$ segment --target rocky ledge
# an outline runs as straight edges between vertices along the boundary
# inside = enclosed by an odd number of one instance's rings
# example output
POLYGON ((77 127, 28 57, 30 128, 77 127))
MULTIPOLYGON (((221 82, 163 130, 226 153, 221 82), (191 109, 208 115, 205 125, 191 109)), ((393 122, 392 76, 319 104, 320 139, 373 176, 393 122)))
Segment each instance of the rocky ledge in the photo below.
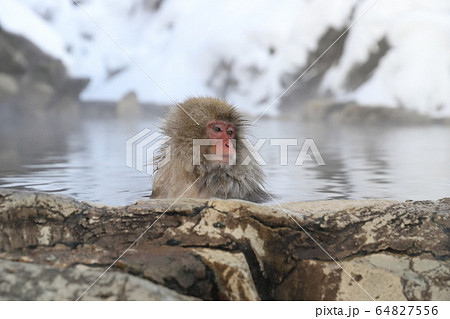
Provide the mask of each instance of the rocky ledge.
POLYGON ((0 189, 0 300, 75 300, 82 295, 81 300, 368 300, 450 300, 450 198, 434 201, 399 202, 382 200, 306 202, 285 204, 283 208, 240 201, 218 200, 145 200, 129 206, 113 207, 81 202, 65 196, 0 189))

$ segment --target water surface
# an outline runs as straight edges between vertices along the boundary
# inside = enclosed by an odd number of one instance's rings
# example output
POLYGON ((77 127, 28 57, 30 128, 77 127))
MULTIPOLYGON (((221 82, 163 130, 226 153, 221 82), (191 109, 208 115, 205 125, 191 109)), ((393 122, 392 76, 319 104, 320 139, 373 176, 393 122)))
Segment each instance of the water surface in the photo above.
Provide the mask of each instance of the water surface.
MULTIPOLYGON (((371 127, 330 125, 325 123, 307 123, 297 120, 261 119, 251 130, 253 143, 258 137, 267 139, 260 152, 267 163, 263 168, 267 176, 267 187, 281 202, 338 199, 384 198, 400 200, 437 199, 450 196, 450 128, 445 126, 371 127), (302 144, 306 138, 312 138, 327 165, 319 166, 313 161, 307 161, 301 166, 294 165, 302 144), (300 145, 288 147, 288 165, 280 165, 280 146, 270 145, 270 138, 289 138, 298 139, 300 145)), ((70 124, 33 122, 20 120, 1 119, 0 134, 0 187, 34 190, 70 195, 80 200, 117 205, 131 204, 138 200, 149 196, 151 192, 151 176, 125 166, 126 140, 144 128, 157 129, 160 119, 151 117, 138 121, 122 121, 112 117, 105 119, 94 117, 85 117, 80 122, 70 124)))

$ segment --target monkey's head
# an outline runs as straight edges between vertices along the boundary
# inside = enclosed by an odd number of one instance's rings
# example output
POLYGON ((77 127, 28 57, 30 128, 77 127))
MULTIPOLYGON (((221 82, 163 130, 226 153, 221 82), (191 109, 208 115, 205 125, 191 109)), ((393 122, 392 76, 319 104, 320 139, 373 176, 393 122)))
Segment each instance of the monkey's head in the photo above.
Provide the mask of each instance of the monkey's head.
POLYGON ((170 138, 163 144, 155 161, 158 166, 154 179, 152 198, 168 198, 181 196, 199 198, 209 198, 213 197, 243 199, 256 202, 263 202, 269 199, 269 195, 261 185, 264 184, 264 173, 255 161, 251 161, 245 166, 239 164, 251 154, 244 144, 244 134, 248 125, 239 112, 231 105, 221 100, 213 98, 191 98, 179 105, 172 107, 163 127, 164 133, 170 138))
MULTIPOLYGON (((183 103, 172 108, 165 124, 164 131, 167 136, 170 136, 174 144, 178 146, 182 145, 186 146, 185 152, 190 152, 192 155, 193 140, 196 139, 200 140, 209 139, 213 144, 200 147, 200 154, 211 154, 209 160, 211 165, 227 165, 231 160, 236 158, 236 145, 232 142, 239 139, 243 133, 245 122, 239 112, 231 105, 219 99, 213 98, 192 98, 187 100, 183 103), (215 158, 212 154, 216 155, 215 158)), ((200 158, 203 162, 204 157, 200 158)))

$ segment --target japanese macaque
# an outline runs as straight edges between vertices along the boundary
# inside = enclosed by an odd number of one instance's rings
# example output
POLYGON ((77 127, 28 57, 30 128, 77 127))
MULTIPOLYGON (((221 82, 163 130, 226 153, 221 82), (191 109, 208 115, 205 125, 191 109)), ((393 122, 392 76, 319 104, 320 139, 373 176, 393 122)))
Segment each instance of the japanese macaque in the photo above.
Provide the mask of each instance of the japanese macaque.
POLYGON ((263 187, 264 181, 264 174, 242 141, 245 133, 245 121, 240 113, 234 107, 223 101, 215 98, 192 98, 171 109, 163 127, 163 131, 170 139, 162 146, 161 151, 154 163, 157 168, 154 178, 152 198, 175 198, 179 197, 202 198, 241 199, 256 202, 263 202, 271 198, 263 187), (248 155, 252 161, 246 165, 241 165, 248 155), (210 145, 206 145, 205 139, 208 139, 210 145))

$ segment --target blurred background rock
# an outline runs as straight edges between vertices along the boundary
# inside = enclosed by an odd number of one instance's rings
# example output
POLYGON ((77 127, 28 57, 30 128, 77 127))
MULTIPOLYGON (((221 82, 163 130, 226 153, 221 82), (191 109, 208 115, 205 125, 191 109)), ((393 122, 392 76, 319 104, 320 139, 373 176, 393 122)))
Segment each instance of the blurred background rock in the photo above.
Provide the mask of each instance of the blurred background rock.
POLYGON ((67 74, 66 68, 60 60, 51 57, 30 41, 22 36, 8 32, 0 27, 0 95, 1 111, 4 116, 6 112, 22 116, 27 115, 37 119, 61 115, 73 117, 79 115, 79 95, 88 83, 88 79, 74 79, 67 74))

